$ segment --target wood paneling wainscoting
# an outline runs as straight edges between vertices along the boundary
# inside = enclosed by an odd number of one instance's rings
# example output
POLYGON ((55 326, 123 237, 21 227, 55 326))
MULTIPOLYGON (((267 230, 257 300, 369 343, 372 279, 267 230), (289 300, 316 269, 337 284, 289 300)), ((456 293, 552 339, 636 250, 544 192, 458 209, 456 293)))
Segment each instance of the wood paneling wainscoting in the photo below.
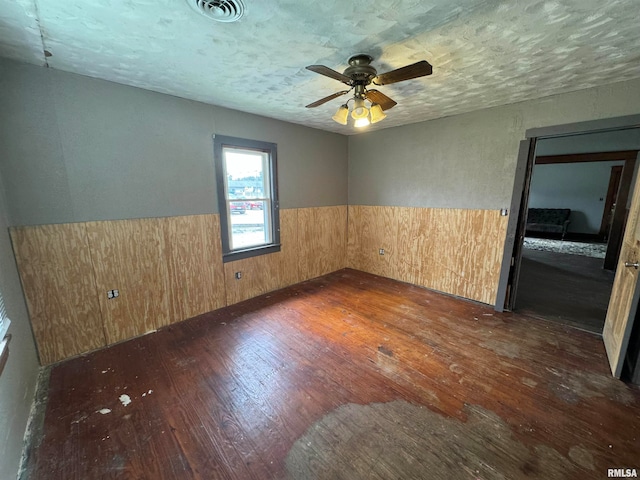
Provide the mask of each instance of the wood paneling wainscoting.
POLYGON ((171 309, 170 323, 174 323, 197 315, 223 307, 226 303, 222 265, 220 224, 218 215, 200 215, 196 216, 170 217, 163 219, 165 226, 165 252, 169 278, 171 280, 169 298, 171 309))
POLYGON ((167 325, 290 285, 344 268, 346 263, 347 206, 281 210, 281 252, 223 264, 218 214, 19 227, 10 228, 14 249, 41 362, 44 365, 140 335, 167 325), (107 290, 119 290, 118 298, 107 299, 107 290), (236 280, 233 274, 242 270, 242 280, 236 280))
POLYGON ((346 266, 347 232, 347 206, 335 206, 280 210, 281 251, 277 253, 226 263, 224 269, 227 306, 275 290, 342 269, 346 266), (236 280, 234 274, 239 271, 243 273, 241 280, 236 280))
POLYGON ((163 261, 165 246, 162 219, 158 218, 99 222, 91 222, 86 225, 97 289, 96 293, 100 303, 104 330, 107 345, 155 330, 169 323, 169 283, 167 263, 163 261), (107 299, 107 290, 118 289, 120 297, 107 299))
POLYGON ((490 304, 494 302, 498 283, 508 217, 500 215, 500 210, 478 210, 364 206, 348 206, 348 264, 351 268, 422 286, 442 292, 490 304), (380 255, 379 249, 384 249, 384 255, 380 255))
POLYGON ((144 334, 170 324, 306 280, 348 267, 490 304, 495 298, 507 217, 501 217, 499 211, 355 206, 341 206, 280 210, 281 252, 222 264, 219 215, 206 215, 109 221, 11 228, 11 236, 42 364, 46 365, 98 348, 144 334), (107 290, 119 290, 118 298, 107 299, 107 290), (237 271, 243 272, 240 281, 234 277, 237 271))
POLYGON ((228 306, 250 298, 299 282, 299 273, 297 268, 298 242, 298 211, 294 209, 280 210, 280 229, 281 251, 276 253, 229 262, 224 265, 224 272, 226 288, 226 300, 228 306), (234 276, 236 272, 242 272, 242 277, 239 281, 234 276))
POLYGON ((11 228, 11 237, 33 330, 42 364, 48 364, 81 352, 93 350, 106 345, 98 297, 85 224, 78 223, 15 228, 11 228))
POLYGON ((221 253, 219 219, 217 215, 190 216, 95 222, 88 222, 87 230, 107 344, 113 343, 137 336, 181 320, 225 306, 221 253), (113 289, 119 289, 119 298, 107 299, 106 291, 113 289))
POLYGON ((347 208, 335 207, 320 209, 309 208, 298 210, 298 230, 300 251, 298 257, 298 267, 302 281, 318 277, 345 267, 347 259, 347 229, 341 230, 335 226, 347 225, 347 208))

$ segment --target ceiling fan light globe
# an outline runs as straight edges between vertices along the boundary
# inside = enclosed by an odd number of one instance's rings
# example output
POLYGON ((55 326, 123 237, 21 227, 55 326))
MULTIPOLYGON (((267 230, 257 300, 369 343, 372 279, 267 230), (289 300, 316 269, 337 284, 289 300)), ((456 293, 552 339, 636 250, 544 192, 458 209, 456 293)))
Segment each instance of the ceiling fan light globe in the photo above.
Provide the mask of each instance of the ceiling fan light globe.
POLYGON ((338 109, 332 118, 333 120, 342 125, 347 125, 348 115, 348 106, 345 104, 338 109))
POLYGON ((373 124, 378 122, 386 118, 387 115, 384 112, 379 104, 372 104, 370 111, 371 119, 371 123, 373 124))
POLYGON ((356 108, 352 111, 351 115, 354 119, 358 120, 359 119, 367 118, 369 114, 369 110, 365 107, 360 107, 362 108, 356 108))
POLYGON ((354 107, 351 114, 352 118, 356 120, 368 117, 369 113, 369 109, 365 105, 364 99, 360 98, 356 98, 354 102, 354 107))
POLYGON ((356 119, 354 126, 357 128, 362 128, 368 126, 370 123, 369 118, 365 116, 366 117, 356 119))

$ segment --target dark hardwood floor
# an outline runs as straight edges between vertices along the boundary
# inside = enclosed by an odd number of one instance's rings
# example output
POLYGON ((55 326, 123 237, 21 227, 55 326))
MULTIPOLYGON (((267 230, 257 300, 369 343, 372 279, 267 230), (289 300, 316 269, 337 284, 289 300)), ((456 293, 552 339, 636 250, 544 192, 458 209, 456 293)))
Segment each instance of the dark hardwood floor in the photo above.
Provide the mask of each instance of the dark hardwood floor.
POLYGON ((568 325, 598 334, 602 333, 615 276, 615 272, 603 269, 603 259, 571 254, 532 250, 524 248, 515 308, 516 311, 559 323, 568 325))
POLYGON ((490 307, 460 300, 402 283, 351 270, 344 270, 177 324, 152 334, 59 364, 52 369, 43 434, 30 453, 30 478, 37 479, 482 479, 607 479, 607 468, 640 468, 640 390, 611 378, 601 340, 591 334, 517 314, 497 314, 490 307))

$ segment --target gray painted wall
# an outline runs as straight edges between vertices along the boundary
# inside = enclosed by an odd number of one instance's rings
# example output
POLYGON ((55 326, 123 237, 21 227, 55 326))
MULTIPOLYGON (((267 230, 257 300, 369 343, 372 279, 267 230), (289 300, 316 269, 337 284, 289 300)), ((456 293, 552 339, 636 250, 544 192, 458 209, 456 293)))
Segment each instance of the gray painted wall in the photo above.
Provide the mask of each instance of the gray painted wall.
POLYGON ((25 225, 115 219, 217 213, 216 191, 212 154, 212 134, 216 133, 278 143, 280 201, 282 209, 347 204, 347 137, 270 119, 82 76, 0 59, 0 146, 3 152, 0 168, 4 176, 10 225, 25 225))
POLYGON ((597 234, 600 229, 612 166, 625 164, 621 161, 610 162, 586 162, 576 163, 535 165, 531 181, 529 203, 529 208, 570 208, 572 212, 568 231, 576 233, 597 234))
POLYGON ((34 395, 38 371, 38 364, 34 342, 8 233, 5 205, 5 200, 0 181, 0 288, 11 323, 9 332, 12 336, 9 346, 9 357, 4 370, 0 377, 0 479, 15 479, 18 471, 22 452, 24 434, 34 395))
MULTIPOLYGON (((612 85, 484 110, 456 116, 358 135, 349 137, 349 204, 478 209, 509 208, 519 142, 524 138, 526 129, 640 113, 640 79, 612 85)), ((395 108, 410 108, 410 105, 399 105, 387 113, 393 116, 395 108)))

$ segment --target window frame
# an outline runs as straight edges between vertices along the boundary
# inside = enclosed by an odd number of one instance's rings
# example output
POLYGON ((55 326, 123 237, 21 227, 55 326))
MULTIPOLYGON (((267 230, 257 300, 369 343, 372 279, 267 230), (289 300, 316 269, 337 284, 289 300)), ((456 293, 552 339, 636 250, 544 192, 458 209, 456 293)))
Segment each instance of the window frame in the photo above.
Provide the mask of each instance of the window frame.
MULTIPOLYGON (((280 236, 279 209, 277 171, 277 147, 275 143, 216 134, 213 138, 214 144, 214 159, 218 205, 220 220, 223 260, 224 263, 281 251, 280 236), (224 159, 224 148, 243 150, 252 150, 257 152, 266 153, 269 179, 268 184, 270 190, 270 206, 267 217, 271 219, 271 243, 246 247, 232 250, 230 242, 231 214, 226 204, 234 201, 227 192, 227 180, 225 176, 224 159)), ((243 202, 239 198, 237 202, 243 202)))

